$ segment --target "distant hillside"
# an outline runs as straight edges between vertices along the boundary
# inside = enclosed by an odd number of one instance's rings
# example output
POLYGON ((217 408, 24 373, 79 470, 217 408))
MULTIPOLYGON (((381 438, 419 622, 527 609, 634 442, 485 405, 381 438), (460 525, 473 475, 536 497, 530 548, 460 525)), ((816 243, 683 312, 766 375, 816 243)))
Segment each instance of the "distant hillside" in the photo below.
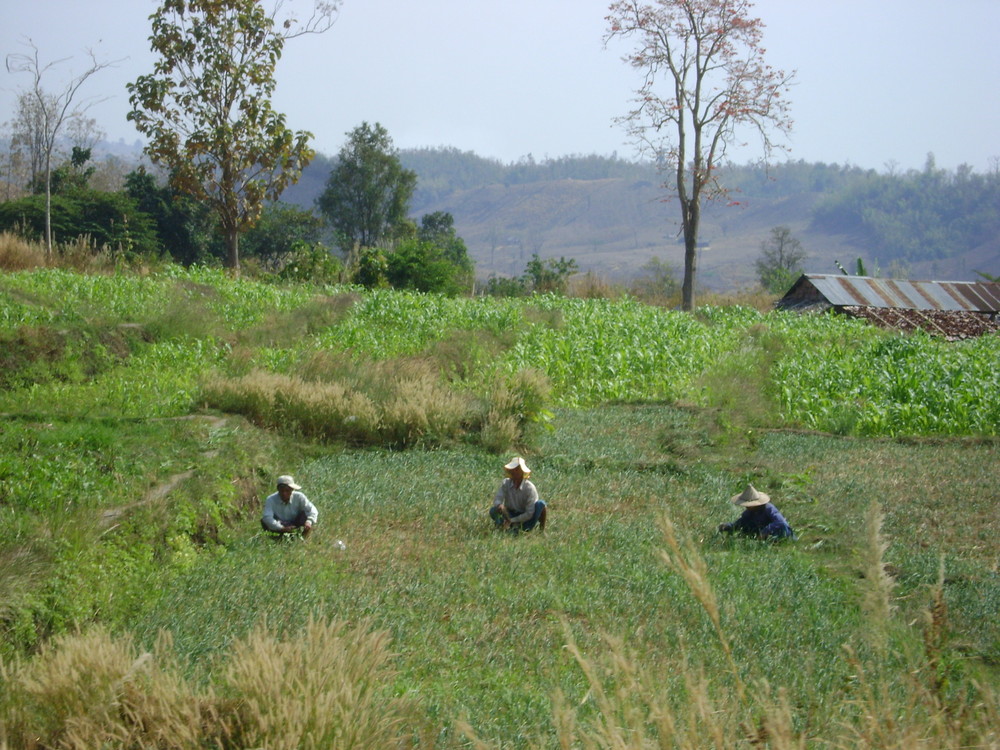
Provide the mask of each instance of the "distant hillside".
MULTIPOLYGON (((807 252, 806 272, 836 272, 835 260, 853 269, 859 257, 870 272, 893 270, 914 279, 975 280, 977 270, 1000 275, 1000 175, 977 175, 962 169, 953 174, 934 168, 932 157, 923 171, 888 176, 850 166, 789 162, 766 169, 756 165, 728 167, 723 182, 732 189, 726 200, 705 205, 700 236, 699 282, 709 290, 726 291, 755 285, 753 263, 774 226, 788 226, 807 252)), ((413 219, 437 210, 451 213, 476 265, 477 276, 520 275, 531 256, 574 258, 580 269, 620 282, 642 274, 642 267, 654 257, 674 266, 679 276, 684 265, 677 203, 661 186, 662 178, 651 166, 606 156, 570 156, 538 162, 529 159, 507 164, 450 148, 401 150, 399 159, 419 176, 412 207, 413 219)), ((319 153, 296 184, 287 189, 282 200, 312 209, 336 160, 319 153)))
MULTIPOLYGON (((418 174, 418 189, 411 208, 414 218, 433 211, 446 211, 454 215, 456 229, 466 242, 480 278, 492 275, 520 275, 534 252, 545 258, 562 256, 575 259, 580 269, 614 280, 625 280, 642 274, 641 267, 655 256, 682 269, 683 249, 678 242, 677 205, 666 199, 654 168, 606 157, 573 157, 541 163, 523 162, 506 166, 471 154, 447 149, 400 152, 401 161, 418 174)), ((820 196, 778 196, 746 197, 740 206, 707 208, 702 231, 701 282, 708 288, 723 290, 754 284, 752 263, 772 226, 788 224, 809 250, 819 254, 815 270, 834 271, 833 257, 848 258, 857 251, 827 237, 813 237, 808 230, 811 209, 820 196)), ((319 155, 297 184, 286 191, 284 199, 306 207, 313 207, 334 161, 319 155)))

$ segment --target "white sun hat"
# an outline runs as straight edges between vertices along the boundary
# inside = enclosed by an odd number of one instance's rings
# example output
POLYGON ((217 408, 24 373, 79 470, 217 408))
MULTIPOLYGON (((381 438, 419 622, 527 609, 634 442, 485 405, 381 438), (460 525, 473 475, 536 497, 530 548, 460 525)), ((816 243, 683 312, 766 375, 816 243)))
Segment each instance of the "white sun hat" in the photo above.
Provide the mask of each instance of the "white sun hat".
POLYGON ((525 476, 531 475, 531 471, 525 463, 523 458, 519 456, 512 458, 509 463, 504 466, 504 469, 508 472, 518 468, 522 471, 525 476))
POLYGON ((287 486, 294 490, 298 490, 302 488, 299 485, 295 483, 291 475, 283 475, 278 477, 276 482, 277 486, 287 486))

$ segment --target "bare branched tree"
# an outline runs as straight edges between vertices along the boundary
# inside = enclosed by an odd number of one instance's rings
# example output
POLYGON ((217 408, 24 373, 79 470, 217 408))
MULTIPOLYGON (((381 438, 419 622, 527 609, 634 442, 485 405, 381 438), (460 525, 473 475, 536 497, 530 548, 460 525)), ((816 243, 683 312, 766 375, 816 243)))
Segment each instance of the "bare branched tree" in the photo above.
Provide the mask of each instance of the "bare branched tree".
POLYGON ((620 120, 641 150, 654 159, 660 170, 672 175, 663 185, 677 196, 680 203, 685 250, 682 308, 693 310, 701 200, 724 194, 715 170, 724 163, 727 147, 748 131, 760 136, 766 157, 775 146, 770 131, 787 132, 791 126, 784 97, 792 78, 764 63, 762 43, 763 23, 749 15, 750 0, 617 0, 610 5, 605 43, 618 39, 636 40, 636 47, 623 60, 642 74, 642 85, 636 90, 635 107, 620 120))
POLYGON ((33 103, 27 109, 35 119, 32 124, 35 129, 32 136, 36 141, 31 145, 37 152, 40 162, 38 166, 44 177, 46 201, 46 248, 48 253, 52 253, 51 204, 51 189, 52 159, 60 133, 68 122, 81 117, 88 109, 102 100, 98 99, 77 100, 78 93, 85 82, 96 73, 108 67, 113 67, 117 62, 99 62, 92 51, 87 52, 90 59, 89 67, 69 80, 57 94, 45 90, 43 80, 48 73, 70 58, 64 58, 45 64, 40 61, 39 50, 29 38, 26 43, 31 53, 12 53, 5 58, 8 73, 27 73, 31 78, 31 86, 21 94, 23 104, 33 103))

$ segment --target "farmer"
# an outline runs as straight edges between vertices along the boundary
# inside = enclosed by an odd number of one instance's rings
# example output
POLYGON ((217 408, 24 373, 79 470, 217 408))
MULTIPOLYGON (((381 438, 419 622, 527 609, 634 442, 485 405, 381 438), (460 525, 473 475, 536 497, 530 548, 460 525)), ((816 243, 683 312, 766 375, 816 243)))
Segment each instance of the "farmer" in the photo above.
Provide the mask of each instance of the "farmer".
POLYGON ((303 538, 308 537, 318 518, 317 509, 300 490, 300 486, 294 482, 292 476, 282 475, 277 478, 277 491, 266 498, 261 524, 266 531, 283 534, 301 531, 303 538))
POLYGON ((537 525, 541 531, 545 529, 547 507, 545 502, 539 499, 536 487, 528 478, 532 472, 520 456, 513 458, 504 468, 506 476, 496 493, 489 514, 497 528, 528 531, 537 525))
POLYGON ((718 532, 738 532, 744 535, 765 539, 794 538, 794 532, 777 508, 771 503, 768 495, 757 490, 750 483, 742 493, 731 498, 732 503, 745 509, 737 520, 731 523, 722 523, 718 528, 718 532))

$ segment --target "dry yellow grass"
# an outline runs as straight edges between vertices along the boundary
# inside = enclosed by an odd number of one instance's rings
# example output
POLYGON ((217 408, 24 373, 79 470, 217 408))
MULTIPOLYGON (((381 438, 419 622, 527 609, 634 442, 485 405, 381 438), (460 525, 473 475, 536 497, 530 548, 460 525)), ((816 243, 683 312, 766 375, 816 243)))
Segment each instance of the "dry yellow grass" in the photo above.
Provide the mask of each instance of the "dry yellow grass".
POLYGON ((55 245, 51 254, 48 253, 44 244, 40 242, 27 240, 11 232, 1 232, 0 237, 0 270, 13 272, 41 268, 64 268, 82 272, 101 272, 115 269, 115 260, 106 250, 96 247, 88 236, 81 236, 74 241, 55 245))
POLYGON ((0 663, 0 707, 4 721, 0 723, 0 748, 90 750, 97 748, 158 748, 181 750, 209 747, 243 748, 266 747, 275 750, 323 749, 339 747, 380 748, 406 747, 412 742, 406 735, 420 724, 407 700, 393 696, 391 655, 387 632, 371 630, 366 622, 354 628, 342 623, 312 619, 304 630, 279 639, 263 623, 232 647, 224 677, 218 685, 201 688, 184 678, 173 656, 171 640, 163 635, 152 652, 139 652, 129 637, 113 637, 102 629, 52 639, 35 658, 24 662, 0 663))

